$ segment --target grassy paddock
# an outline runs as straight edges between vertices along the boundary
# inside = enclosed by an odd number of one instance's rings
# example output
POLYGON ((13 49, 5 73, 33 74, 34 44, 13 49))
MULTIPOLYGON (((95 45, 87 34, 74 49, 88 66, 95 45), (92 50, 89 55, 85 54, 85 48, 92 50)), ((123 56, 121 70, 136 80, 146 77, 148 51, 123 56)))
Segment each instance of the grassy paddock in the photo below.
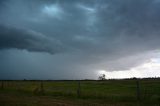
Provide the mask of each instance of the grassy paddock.
POLYGON ((137 81, 135 80, 117 80, 95 81, 80 81, 79 85, 79 81, 0 81, 0 106, 160 106, 160 79, 144 79, 146 80, 141 79, 140 81, 139 79, 139 88, 137 88, 137 81))

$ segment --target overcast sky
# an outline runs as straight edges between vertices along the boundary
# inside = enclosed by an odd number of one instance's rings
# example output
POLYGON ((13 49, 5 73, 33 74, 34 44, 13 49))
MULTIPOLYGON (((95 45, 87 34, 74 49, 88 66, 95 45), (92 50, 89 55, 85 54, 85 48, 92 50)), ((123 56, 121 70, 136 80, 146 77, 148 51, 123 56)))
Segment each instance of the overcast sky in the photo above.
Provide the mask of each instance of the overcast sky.
POLYGON ((106 74, 106 78, 118 78, 141 77, 149 77, 160 76, 160 0, 0 0, 0 79, 97 79, 100 74, 106 74))

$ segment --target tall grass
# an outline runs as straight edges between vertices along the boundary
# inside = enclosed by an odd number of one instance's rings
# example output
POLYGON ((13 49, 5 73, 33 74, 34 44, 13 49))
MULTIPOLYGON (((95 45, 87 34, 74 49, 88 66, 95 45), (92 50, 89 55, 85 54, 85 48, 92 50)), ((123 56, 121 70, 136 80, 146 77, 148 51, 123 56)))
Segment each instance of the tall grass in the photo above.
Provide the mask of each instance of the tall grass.
POLYGON ((132 106, 132 104, 136 105, 157 106, 160 104, 160 80, 140 80, 140 82, 135 80, 109 80, 105 81, 82 81, 77 83, 77 81, 1 81, 0 98, 3 98, 3 95, 1 97, 1 94, 9 94, 15 95, 18 97, 25 97, 30 96, 38 98, 42 99, 40 98, 43 96, 50 98, 68 100, 73 102, 76 104, 87 106, 90 104, 97 106, 104 105, 108 106, 109 103, 110 105, 111 106, 132 106))

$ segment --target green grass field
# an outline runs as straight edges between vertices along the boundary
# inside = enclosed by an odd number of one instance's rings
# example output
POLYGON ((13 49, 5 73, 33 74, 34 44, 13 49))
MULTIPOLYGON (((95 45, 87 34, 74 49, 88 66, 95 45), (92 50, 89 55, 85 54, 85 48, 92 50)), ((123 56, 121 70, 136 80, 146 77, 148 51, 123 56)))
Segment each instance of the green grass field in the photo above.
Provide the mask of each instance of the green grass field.
POLYGON ((160 79, 150 79, 148 80, 139 80, 139 89, 137 89, 137 87, 136 80, 116 80, 96 81, 80 81, 80 87, 78 81, 0 81, 0 106, 160 106, 160 79))

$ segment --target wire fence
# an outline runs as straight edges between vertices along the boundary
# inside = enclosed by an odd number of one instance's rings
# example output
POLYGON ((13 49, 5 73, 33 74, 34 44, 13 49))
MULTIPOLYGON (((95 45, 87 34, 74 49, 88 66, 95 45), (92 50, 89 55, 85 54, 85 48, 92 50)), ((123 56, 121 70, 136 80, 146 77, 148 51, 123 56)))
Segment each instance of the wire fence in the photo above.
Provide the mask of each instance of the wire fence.
POLYGON ((127 101, 134 102, 149 101, 153 103, 158 103, 154 106, 159 106, 160 97, 160 79, 155 79, 157 80, 151 79, 153 80, 116 80, 96 81, 26 81, 28 80, 22 81, 0 81, 0 91, 6 91, 13 92, 15 91, 21 93, 33 95, 46 96, 62 97, 71 98, 90 99, 95 100, 99 100, 97 99, 103 100, 106 102, 110 102, 127 101))

